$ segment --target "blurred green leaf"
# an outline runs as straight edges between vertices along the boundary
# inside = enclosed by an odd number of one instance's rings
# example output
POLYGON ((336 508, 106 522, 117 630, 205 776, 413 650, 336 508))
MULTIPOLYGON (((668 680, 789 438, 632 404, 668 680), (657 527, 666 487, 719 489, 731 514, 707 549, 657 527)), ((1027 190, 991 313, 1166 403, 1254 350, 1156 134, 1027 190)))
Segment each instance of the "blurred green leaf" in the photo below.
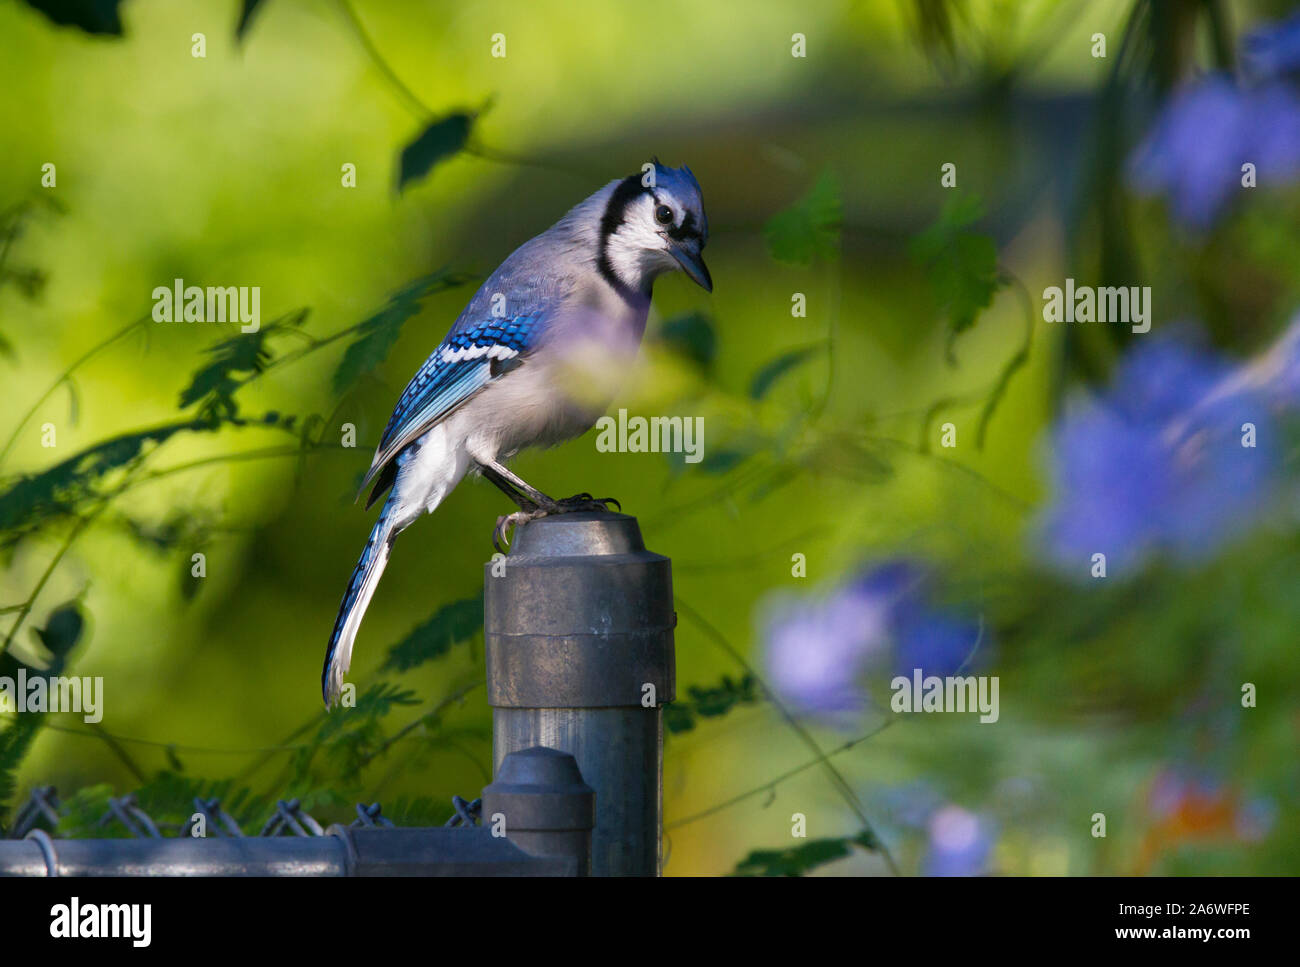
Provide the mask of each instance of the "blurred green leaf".
POLYGON ((33 301, 40 296, 48 281, 47 273, 38 268, 11 268, 5 267, 0 270, 0 284, 12 283, 16 285, 23 296, 29 301, 33 301))
POLYGON ((426 621, 414 629, 403 639, 391 648, 382 670, 405 671, 445 655, 454 644, 473 638, 483 627, 483 598, 481 593, 473 598, 456 601, 441 607, 426 621))
POLYGON ((392 296, 382 309, 358 325, 359 338, 348 346, 333 376, 333 392, 341 396, 361 375, 382 363, 399 337, 403 324, 420 311, 422 300, 430 295, 462 285, 474 277, 444 268, 416 280, 392 296))
POLYGON ((734 446, 717 447, 709 448, 703 459, 695 466, 702 472, 713 474, 725 474, 751 456, 757 451, 751 448, 746 448, 734 446))
POLYGON ((695 729, 698 718, 720 717, 739 704, 750 704, 758 701, 757 683, 752 675, 748 674, 738 682, 725 675, 717 686, 710 687, 690 686, 686 695, 664 706, 664 728, 671 733, 683 733, 695 729))
POLYGON ((180 423, 121 435, 92 446, 40 473, 18 477, 7 490, 0 492, 0 529, 6 545, 13 544, 15 538, 35 530, 52 518, 74 513, 82 501, 97 495, 94 486, 108 474, 129 464, 143 452, 147 443, 160 444, 182 430, 203 428, 203 423, 180 423))
POLYGON ((0 734, 0 823, 7 823, 10 812, 15 804, 11 801, 17 789, 17 772, 37 733, 46 716, 38 714, 21 714, 14 716, 11 722, 0 734))
MULTIPOLYGON (((19 660, 10 652, 0 653, 0 676, 10 679, 16 678, 20 667, 30 674, 56 676, 63 673, 69 654, 81 638, 86 622, 76 602, 68 602, 51 612, 43 629, 33 629, 33 635, 52 657, 45 668, 37 668, 19 660)), ((14 804, 10 801, 16 790, 16 775, 41 725, 48 716, 32 713, 16 714, 0 736, 0 824, 7 822, 9 812, 14 804)))
POLYGON ((826 349, 826 343, 819 343, 811 346, 793 350, 784 353, 765 364, 754 376, 749 389, 749 396, 755 400, 762 400, 781 377, 826 349))
POLYGON ((950 0, 913 0, 914 16, 914 28, 919 42, 933 63, 948 69, 955 63, 957 56, 957 46, 950 0))
MULTIPOLYGON (((206 800, 217 799, 222 810, 229 814, 246 834, 255 834, 275 810, 273 801, 228 778, 214 780, 183 775, 177 760, 168 770, 160 772, 148 782, 135 790, 136 804, 158 822, 184 828, 196 810, 194 799, 206 800)), ((169 761, 175 759, 175 750, 169 746, 166 751, 169 761)), ((210 820, 208 830, 209 837, 216 835, 210 820)))
POLYGON ((190 384, 180 393, 179 406, 182 410, 201 400, 199 411, 203 418, 215 424, 225 420, 234 420, 238 415, 238 405, 233 395, 248 379, 265 371, 274 358, 269 347, 269 340, 280 333, 300 327, 310 314, 309 308, 300 308, 269 323, 250 333, 241 332, 208 348, 205 353, 213 357, 212 362, 193 373, 190 384))
POLYGON ((113 787, 107 784, 95 784, 82 787, 61 803, 60 812, 59 835, 70 838, 81 837, 109 838, 114 836, 121 837, 128 835, 119 825, 114 829, 97 827, 98 820, 107 812, 109 798, 114 795, 113 787))
POLYGON ((706 372, 711 370, 716 354, 717 340, 713 322, 707 314, 695 310, 675 316, 665 322, 660 329, 658 341, 672 352, 694 363, 706 372))
POLYGON ((376 720, 385 717, 394 707, 419 705, 420 700, 414 691, 389 682, 379 682, 372 686, 358 697, 354 708, 340 708, 324 719, 319 734, 322 739, 351 728, 355 728, 365 720, 376 720))
POLYGON ((359 789, 364 768, 377 754, 384 742, 382 720, 395 708, 421 704, 414 691, 389 682, 378 682, 358 697, 355 707, 337 709, 323 719, 317 729, 314 741, 294 753, 291 764, 293 775, 291 786, 306 798, 309 792, 317 801, 336 801, 338 796, 321 789, 321 776, 313 774, 311 766, 318 752, 323 752, 331 767, 324 775, 331 776, 351 793, 359 789))
POLYGON ((261 373, 273 357, 266 345, 269 330, 264 328, 254 333, 242 334, 229 338, 206 350, 213 360, 192 375, 190 384, 180 392, 179 405, 182 409, 202 400, 201 410, 224 418, 235 417, 239 410, 233 396, 241 381, 233 377, 239 374, 261 373))
POLYGON ((241 12, 236 31, 236 41, 242 41, 251 25, 252 19, 263 4, 263 0, 242 0, 241 12))
POLYGON ((789 208, 773 216, 764 227, 764 235, 770 254, 778 261, 799 265, 810 265, 815 258, 833 258, 838 254, 842 217, 841 195, 838 180, 828 171, 824 171, 806 195, 789 208))
POLYGON ((57 675, 61 673, 69 654, 81 638, 85 625, 85 620, 77 603, 69 602, 57 608, 48 616, 44 629, 32 629, 34 635, 45 649, 49 651, 53 657, 47 670, 49 675, 57 675))
POLYGON ((123 29, 118 9, 122 0, 24 0, 27 4, 42 13, 55 24, 77 27, 88 33, 121 36, 123 29))
POLYGON ((145 521, 125 514, 114 519, 138 545, 148 550, 159 553, 169 552, 184 544, 199 544, 210 528, 202 510, 175 508, 162 521, 145 521))
POLYGON ((856 836, 847 838, 832 838, 816 840, 789 849, 766 851, 753 851, 738 864, 732 875, 737 876, 802 876, 818 866, 850 856, 854 844, 869 849, 876 849, 876 840, 868 830, 856 836))
POLYGON ((934 297, 949 321, 950 337, 959 334, 972 326, 979 312, 991 304, 993 296, 1004 283, 998 269, 998 252, 993 238, 968 229, 984 215, 982 202, 976 194, 949 198, 935 223, 913 238, 910 245, 911 256, 925 267, 934 297))
POLYGON ((437 120, 428 125, 417 138, 405 147, 401 153, 397 188, 400 193, 409 182, 423 179, 434 166, 461 151, 467 143, 478 114, 466 112, 457 112, 437 120))

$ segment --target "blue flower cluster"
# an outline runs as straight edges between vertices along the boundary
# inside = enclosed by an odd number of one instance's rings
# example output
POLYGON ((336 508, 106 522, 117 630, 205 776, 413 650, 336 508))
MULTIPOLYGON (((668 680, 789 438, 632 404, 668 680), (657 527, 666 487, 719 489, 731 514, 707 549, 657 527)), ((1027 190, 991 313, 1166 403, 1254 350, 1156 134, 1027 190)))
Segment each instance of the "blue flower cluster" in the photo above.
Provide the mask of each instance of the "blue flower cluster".
POLYGON ((1206 558, 1258 522, 1278 489, 1281 448, 1278 438, 1277 413, 1300 402, 1300 318, 1270 352, 1250 362, 1234 365, 1169 335, 1147 340, 1120 362, 1108 393, 1072 402, 1054 430, 1050 460, 1053 497, 1040 520, 1037 535, 1044 555, 1071 576, 1088 577, 1093 554, 1104 553, 1109 575, 1131 571, 1157 552, 1188 562, 1206 558))
POLYGON ((926 570, 913 562, 896 560, 865 570, 848 583, 818 597, 784 597, 768 604, 761 631, 766 645, 766 664, 772 687, 795 711, 847 726, 868 705, 863 678, 872 671, 892 669, 894 674, 909 676, 920 667, 924 676, 952 674, 968 661, 979 640, 979 623, 940 610, 932 604, 926 570))
POLYGON ((1243 164, 1253 164, 1258 185, 1283 183, 1300 176, 1300 97, 1288 76, 1300 69, 1300 15, 1251 33, 1243 42, 1243 61, 1251 85, 1241 85, 1224 73, 1209 74, 1177 90, 1163 108, 1147 137, 1130 160, 1130 178, 1140 193, 1166 196, 1175 219, 1196 231, 1211 228, 1243 183, 1243 164))

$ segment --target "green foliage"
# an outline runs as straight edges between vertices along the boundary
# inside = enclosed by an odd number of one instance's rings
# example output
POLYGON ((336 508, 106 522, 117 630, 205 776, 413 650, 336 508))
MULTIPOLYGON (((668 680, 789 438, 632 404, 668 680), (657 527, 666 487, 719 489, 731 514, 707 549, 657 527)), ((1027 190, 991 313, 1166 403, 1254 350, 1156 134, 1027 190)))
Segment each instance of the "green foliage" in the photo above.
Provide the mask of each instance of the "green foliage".
POLYGON ((17 716, 0 734, 0 828, 6 824, 15 805, 12 800, 17 790, 17 772, 40 728, 41 716, 29 714, 17 716))
POLYGON ((692 311, 677 315, 665 321, 661 327, 657 338, 660 343, 672 352, 693 363, 706 373, 712 370, 717 350, 717 338, 713 321, 705 312, 692 311))
POLYGON ((729 676, 723 676, 719 684, 711 687, 689 686, 686 697, 679 696, 675 702, 665 705, 663 709, 664 728, 669 733, 679 734, 694 730, 700 718, 713 718, 723 716, 738 704, 754 704, 760 699, 756 679, 747 673, 741 680, 735 681, 729 676))
POLYGON ((97 488, 112 472, 126 468, 142 457, 149 447, 161 444, 182 430, 207 428, 205 423, 180 423, 120 435, 91 446, 42 472, 18 477, 0 495, 0 547, 12 550, 23 538, 58 519, 75 516, 84 505, 102 498, 105 494, 97 488))
POLYGON ((99 823, 108 810, 108 800, 115 795, 111 786, 107 784, 95 784, 84 786, 62 801, 57 832, 60 836, 86 838, 126 838, 130 833, 117 824, 113 824, 116 829, 99 823))
MULTIPOLYGON (((150 816, 161 829, 178 832, 187 827, 196 809, 194 800, 218 799, 222 810, 229 814, 246 834, 255 834, 272 812, 274 804, 270 798, 259 794, 229 778, 217 780, 184 776, 175 771, 163 771, 134 791, 136 804, 150 816)), ((217 835, 210 825, 208 835, 217 835)))
POLYGON ((333 376, 333 390, 336 395, 341 395, 364 373, 381 364, 399 337, 404 323, 420 311, 423 300, 431 295, 463 285, 474 277, 444 268, 416 280, 392 296, 383 308, 360 323, 355 329, 360 335, 346 350, 333 376))
POLYGON ((314 792, 319 795, 321 789, 332 782, 353 792, 360 788, 362 770, 379 752, 384 739, 382 721, 393 709, 418 705, 419 699, 414 691, 389 682, 378 682, 359 695, 354 708, 338 708, 325 716, 316 729, 314 740, 293 755, 291 788, 299 795, 314 792), (324 770, 317 766, 316 759, 323 751, 326 761, 324 770))
MULTIPOLYGON (((26 230, 27 219, 38 209, 59 214, 63 214, 64 206, 48 192, 36 194, 32 200, 15 205, 0 213, 0 289, 12 284, 28 302, 34 301, 43 293, 47 280, 47 274, 35 266, 17 267, 11 264, 11 254, 26 230)), ((17 358, 12 342, 0 331, 0 356, 12 360, 17 358)))
POLYGON ((827 343, 818 343, 813 345, 784 352, 767 363, 754 375, 749 388, 750 399, 762 400, 780 379, 806 362, 827 351, 827 343))
MULTIPOLYGON (((709 447, 703 458, 694 466, 702 472, 715 475, 726 474, 754 455, 757 450, 757 442, 750 446, 728 445, 709 447)), ((680 460, 680 455, 673 455, 675 459, 680 460)), ((684 461, 680 461, 684 467, 684 461)))
POLYGON ((472 639, 483 628, 483 598, 481 593, 475 597, 452 602, 439 608, 429 619, 417 627, 391 648, 382 670, 403 672, 445 655, 453 645, 472 639))
POLYGON ((183 510, 178 508, 170 512, 164 519, 156 521, 144 520, 125 515, 117 519, 123 529, 139 546, 161 554, 167 553, 182 547, 191 547, 203 542, 211 529, 203 509, 183 510))
POLYGON ((737 876, 802 876, 819 866, 850 856, 854 845, 869 850, 878 850, 878 841, 870 831, 866 830, 852 837, 818 839, 785 850, 753 851, 740 861, 732 875, 737 876))
POLYGON ((776 260, 797 265, 809 265, 816 259, 832 259, 838 255, 843 217, 840 187, 838 181, 830 171, 821 174, 808 193, 790 207, 774 215, 764 227, 764 236, 770 253, 776 260))
POLYGON ((263 5, 263 0, 241 0, 241 8, 240 17, 236 29, 236 40, 242 43, 255 15, 263 5))
POLYGON ((264 372, 273 357, 268 345, 271 338, 289 329, 298 329, 308 316, 310 310, 300 309, 250 333, 241 333, 219 342, 207 350, 213 360, 193 374, 190 384, 180 392, 179 407, 185 409, 200 402, 199 413, 213 424, 238 417, 239 409, 233 395, 250 377, 264 372))
POLYGON ((67 661, 69 655, 80 639, 85 629, 85 619, 78 604, 70 601, 52 611, 47 618, 45 627, 41 629, 33 629, 33 633, 42 646, 52 656, 47 669, 48 673, 54 675, 61 673, 67 661))
MULTIPOLYGON (((45 720, 45 715, 25 713, 15 715, 13 720, 0 734, 0 828, 6 823, 14 805, 12 798, 16 791, 16 773, 45 720)), ((51 612, 43 629, 33 629, 34 637, 50 656, 42 670, 26 665, 27 671, 53 675, 61 674, 84 631, 85 621, 80 608, 75 602, 68 602, 51 612)), ((25 666, 11 652, 0 653, 0 678, 16 680, 20 669, 25 666)))
POLYGON ((26 0, 27 4, 42 13, 56 24, 77 27, 89 34, 123 36, 123 27, 118 8, 123 0, 26 0))
POLYGON ((476 113, 462 111, 449 114, 428 124, 417 137, 401 151, 397 189, 400 193, 408 183, 422 179, 439 163, 451 157, 465 148, 477 117, 476 113))
POLYGON ((983 203, 977 195, 952 196, 945 204, 937 221, 913 239, 910 248, 911 256, 926 268, 928 279, 936 301, 948 318, 950 339, 972 327, 979 312, 990 305, 994 295, 1004 283, 998 269, 998 255, 995 242, 991 237, 969 230, 984 214, 983 203))

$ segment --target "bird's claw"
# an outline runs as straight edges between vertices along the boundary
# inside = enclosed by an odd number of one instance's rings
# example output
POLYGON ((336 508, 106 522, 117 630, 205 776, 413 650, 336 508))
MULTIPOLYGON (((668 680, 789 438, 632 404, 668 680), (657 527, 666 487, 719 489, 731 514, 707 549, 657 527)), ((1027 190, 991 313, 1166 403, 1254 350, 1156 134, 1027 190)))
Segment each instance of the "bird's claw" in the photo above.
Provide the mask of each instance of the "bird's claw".
POLYGON ((621 513, 621 503, 613 497, 595 498, 586 492, 558 501, 559 512, 609 512, 610 509, 608 505, 612 504, 621 513))
POLYGON ((521 505, 522 509, 511 514, 498 517, 493 534, 493 544, 498 552, 505 553, 509 545, 509 529, 551 515, 579 512, 609 512, 610 503, 621 513, 621 503, 613 497, 594 498, 589 494, 583 493, 557 501, 547 506, 539 507, 531 502, 521 505))
POLYGON ((535 507, 530 510, 521 510, 498 518, 493 534, 493 545, 499 553, 506 553, 510 543, 508 533, 510 528, 519 526, 548 515, 553 511, 535 507))

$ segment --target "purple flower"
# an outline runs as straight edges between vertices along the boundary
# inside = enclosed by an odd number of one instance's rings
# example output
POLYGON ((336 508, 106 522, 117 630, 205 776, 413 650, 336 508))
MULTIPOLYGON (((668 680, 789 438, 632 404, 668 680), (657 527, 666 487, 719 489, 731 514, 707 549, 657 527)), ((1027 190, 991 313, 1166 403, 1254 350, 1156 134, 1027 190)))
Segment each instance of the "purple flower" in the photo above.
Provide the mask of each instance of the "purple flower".
POLYGON ((993 842, 992 832, 987 823, 978 816, 956 805, 949 805, 935 812, 929 822, 929 842, 922 868, 926 876, 974 876, 987 873, 993 842))
POLYGON ((1258 88, 1242 89, 1224 74, 1211 74, 1177 90, 1165 105, 1152 130, 1130 160, 1130 178, 1141 193, 1166 195, 1176 219, 1197 230, 1208 229, 1223 211, 1232 195, 1242 188, 1242 165, 1252 162, 1261 184, 1287 181, 1300 173, 1300 98, 1285 84, 1272 81, 1258 88))
POLYGON ((895 561, 868 570, 847 584, 819 597, 781 598, 768 606, 763 622, 767 669, 775 692, 799 712, 818 716, 833 724, 850 725, 868 703, 863 681, 870 671, 893 664, 899 674, 911 675, 914 668, 921 668, 924 675, 949 675, 969 657, 978 640, 978 624, 943 613, 929 604, 926 573, 912 562, 895 561))
POLYGON ((1072 575, 1087 577, 1093 553, 1105 553, 1108 567, 1123 572, 1141 564, 1148 555, 1162 551, 1190 561, 1209 556, 1251 524, 1276 485, 1277 456, 1268 389, 1259 381, 1257 367, 1234 367, 1168 337, 1147 340, 1120 363, 1111 390, 1100 398, 1073 402, 1054 431, 1050 471, 1054 496, 1039 523, 1045 555, 1072 575), (1243 446, 1243 424, 1255 425, 1255 447, 1243 446))
POLYGON ((817 601, 782 599, 770 606, 766 622, 767 668, 772 684, 780 696, 800 711, 834 718, 861 711, 866 705, 860 681, 867 668, 888 648, 888 615, 895 602, 888 589, 882 593, 873 588, 852 586, 838 590, 817 601))
POLYGON ((898 836, 913 833, 925 834, 926 846, 921 862, 921 873, 932 876, 972 876, 988 873, 990 856, 995 840, 995 825, 986 818, 951 803, 926 779, 872 792, 878 811, 898 836))
POLYGON ((932 610, 919 601, 911 599, 901 602, 894 615, 895 645, 895 674, 911 679, 914 670, 921 669, 922 677, 935 676, 943 677, 956 673, 972 655, 979 641, 980 630, 979 623, 932 610))
POLYGON ((1245 66, 1253 76, 1262 78, 1275 77, 1300 70, 1300 13, 1289 18, 1256 29, 1246 36, 1242 43, 1242 53, 1245 66))

